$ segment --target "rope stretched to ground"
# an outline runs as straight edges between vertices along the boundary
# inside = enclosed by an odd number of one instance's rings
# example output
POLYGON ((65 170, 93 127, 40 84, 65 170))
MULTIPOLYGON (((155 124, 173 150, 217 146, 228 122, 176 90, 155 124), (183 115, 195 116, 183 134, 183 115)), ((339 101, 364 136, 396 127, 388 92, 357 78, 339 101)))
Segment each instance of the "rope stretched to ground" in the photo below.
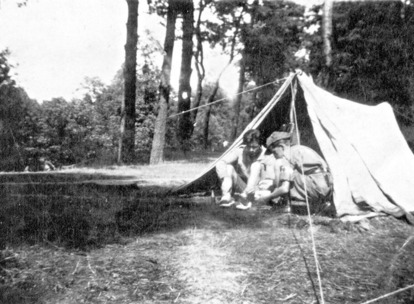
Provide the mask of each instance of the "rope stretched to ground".
POLYGON ((397 114, 406 119, 412 123, 414 123, 414 122, 413 118, 409 117, 408 115, 403 113, 395 108, 393 108, 393 112, 394 110, 397 114))
MULTIPOLYGON (((304 181, 304 190, 307 209, 308 220, 309 222, 309 227, 312 243, 312 248, 315 264, 321 300, 321 304, 325 303, 319 267, 320 265, 318 259, 316 248, 315 240, 313 230, 313 225, 311 215, 309 202, 307 192, 307 187, 305 178, 304 173, 303 162, 300 162, 302 177, 304 181)), ((298 145, 300 145, 300 139, 296 112, 294 99, 296 94, 296 84, 295 87, 292 87, 292 107, 294 122, 295 126, 298 145)))
MULTIPOLYGON (((187 110, 171 115, 167 118, 170 118, 184 114, 195 110, 201 108, 213 105, 229 98, 222 98, 208 104, 203 105, 187 110)), ((261 88, 275 83, 279 83, 279 82, 287 79, 289 77, 285 77, 285 78, 278 79, 272 82, 267 83, 263 85, 247 90, 243 91, 239 93, 235 94, 235 96, 239 95, 256 90, 261 88)))
POLYGON ((384 295, 374 299, 361 303, 362 304, 366 304, 373 303, 377 301, 388 297, 404 291, 409 289, 414 288, 414 284, 413 284, 397 290, 384 295))

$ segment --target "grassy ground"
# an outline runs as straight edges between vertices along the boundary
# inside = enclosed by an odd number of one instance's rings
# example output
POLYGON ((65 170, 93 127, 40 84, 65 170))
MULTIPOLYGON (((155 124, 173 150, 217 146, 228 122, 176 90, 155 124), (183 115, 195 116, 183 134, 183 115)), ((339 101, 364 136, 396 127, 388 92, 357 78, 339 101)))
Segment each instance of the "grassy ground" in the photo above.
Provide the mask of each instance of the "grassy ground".
MULTIPOLYGON (((245 211, 221 209, 209 198, 191 197, 140 196, 138 191, 105 192, 98 188, 89 193, 98 200, 104 196, 109 204, 93 206, 93 216, 98 216, 105 206, 116 206, 117 201, 122 201, 118 209, 104 209, 117 214, 113 224, 116 238, 97 238, 91 246, 81 247, 45 237, 29 242, 20 241, 3 249, 0 256, 0 303, 235 303, 322 303, 313 255, 310 228, 307 217, 273 211, 262 208, 245 211)), ((414 228, 399 220, 389 217, 376 218, 362 224, 344 224, 338 220, 324 217, 314 217, 312 225, 318 255, 324 303, 360 303, 414 283, 414 228)), ((137 176, 156 180, 160 178, 162 184, 168 184, 168 178, 187 180, 195 175, 207 164, 197 161, 191 164, 176 162, 153 167, 94 170, 80 170, 76 174, 137 176)), ((375 303, 414 303, 414 291, 411 289, 375 303)), ((72 198, 67 204, 93 204, 94 199, 78 201, 73 197, 87 194, 74 191, 66 194, 72 198)), ((23 199, 8 195, 8 199, 23 199)), ((43 202, 54 201, 53 197, 43 202)))

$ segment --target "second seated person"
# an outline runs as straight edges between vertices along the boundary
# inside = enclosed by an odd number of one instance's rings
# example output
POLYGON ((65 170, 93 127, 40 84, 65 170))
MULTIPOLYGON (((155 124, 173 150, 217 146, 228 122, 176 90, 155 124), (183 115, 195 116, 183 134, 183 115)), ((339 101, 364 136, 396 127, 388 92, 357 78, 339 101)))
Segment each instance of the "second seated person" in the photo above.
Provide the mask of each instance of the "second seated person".
POLYGON ((256 201, 259 203, 265 203, 283 196, 288 195, 291 201, 304 204, 307 200, 313 209, 319 208, 329 201, 333 188, 332 178, 325 160, 313 150, 309 147, 298 145, 291 145, 291 134, 286 132, 273 132, 266 142, 267 146, 272 152, 276 160, 275 165, 275 172, 276 177, 275 182, 275 189, 271 192, 260 196, 256 195, 256 201))

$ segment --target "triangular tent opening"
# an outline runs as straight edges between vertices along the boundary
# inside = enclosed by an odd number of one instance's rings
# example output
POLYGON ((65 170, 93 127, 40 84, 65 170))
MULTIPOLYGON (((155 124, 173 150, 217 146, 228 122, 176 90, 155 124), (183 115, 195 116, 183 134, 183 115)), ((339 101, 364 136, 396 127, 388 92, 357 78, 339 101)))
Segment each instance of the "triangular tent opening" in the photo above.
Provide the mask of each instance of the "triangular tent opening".
POLYGON ((188 193, 220 190, 219 181, 215 171, 216 162, 242 143, 243 134, 250 129, 257 129, 261 131, 263 143, 270 134, 296 118, 300 143, 315 150, 327 161, 334 179, 334 188, 333 201, 338 217, 349 220, 381 214, 389 214, 399 217, 405 215, 411 220, 410 212, 414 212, 414 156, 400 130, 390 105, 384 102, 376 106, 368 106, 335 96, 315 85, 309 76, 301 73, 290 75, 275 95, 245 129, 225 153, 214 162, 194 180, 176 189, 174 193, 188 193), (292 115, 292 103, 296 114, 292 115))

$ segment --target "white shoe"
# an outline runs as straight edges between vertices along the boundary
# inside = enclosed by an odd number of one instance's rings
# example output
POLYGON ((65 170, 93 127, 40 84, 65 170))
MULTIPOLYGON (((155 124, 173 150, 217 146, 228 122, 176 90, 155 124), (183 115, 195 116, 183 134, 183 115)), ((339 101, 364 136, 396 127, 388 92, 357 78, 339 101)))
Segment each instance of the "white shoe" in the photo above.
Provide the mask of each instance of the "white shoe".
POLYGON ((218 206, 226 208, 230 207, 236 203, 234 200, 230 201, 229 203, 225 204, 221 204, 218 206))
POLYGON ((224 196, 226 197, 222 197, 219 203, 219 206, 222 207, 230 207, 236 203, 234 199, 230 196, 224 196))
POLYGON ((248 202, 245 206, 243 203, 239 202, 236 207, 236 209, 243 210, 247 210, 251 208, 252 207, 252 203, 250 202, 248 202))
POLYGON ((227 194, 225 195, 223 195, 219 201, 217 203, 221 205, 221 204, 225 204, 230 202, 232 199, 231 195, 227 194))

